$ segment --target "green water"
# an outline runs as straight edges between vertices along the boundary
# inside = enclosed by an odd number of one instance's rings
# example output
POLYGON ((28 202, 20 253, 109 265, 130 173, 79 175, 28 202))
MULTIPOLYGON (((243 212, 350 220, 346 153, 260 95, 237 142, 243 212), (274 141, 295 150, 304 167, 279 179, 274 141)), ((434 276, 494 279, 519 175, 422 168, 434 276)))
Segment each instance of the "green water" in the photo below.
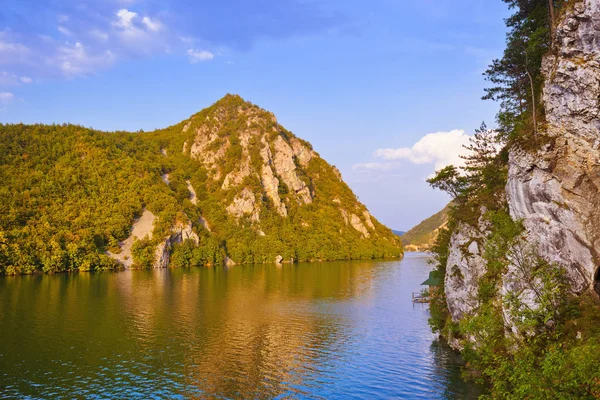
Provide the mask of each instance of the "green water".
POLYGON ((387 398, 473 398, 478 390, 460 379, 460 359, 431 334, 427 324, 427 304, 412 304, 411 294, 428 275, 427 257, 421 254, 409 254, 403 261, 319 263, 277 266, 238 266, 231 268, 203 268, 46 276, 6 277, 0 279, 0 397, 65 398, 81 397, 104 398, 387 398))

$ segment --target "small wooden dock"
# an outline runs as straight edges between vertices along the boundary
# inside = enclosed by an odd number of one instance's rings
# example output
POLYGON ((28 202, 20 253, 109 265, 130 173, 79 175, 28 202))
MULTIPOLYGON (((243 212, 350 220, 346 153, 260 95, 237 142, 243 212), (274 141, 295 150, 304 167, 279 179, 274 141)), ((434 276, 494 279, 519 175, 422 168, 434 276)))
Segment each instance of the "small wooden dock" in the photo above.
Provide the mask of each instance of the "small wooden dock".
POLYGON ((427 296, 425 296, 421 293, 414 293, 413 291, 412 295, 412 299, 413 303, 428 303, 429 301, 429 297, 427 296))

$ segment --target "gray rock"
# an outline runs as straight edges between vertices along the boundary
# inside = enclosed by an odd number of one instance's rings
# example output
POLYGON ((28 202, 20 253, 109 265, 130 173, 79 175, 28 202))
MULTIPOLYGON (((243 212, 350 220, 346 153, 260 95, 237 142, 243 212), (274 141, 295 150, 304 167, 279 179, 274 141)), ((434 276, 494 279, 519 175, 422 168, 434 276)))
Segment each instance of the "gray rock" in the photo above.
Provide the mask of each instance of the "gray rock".
POLYGON ((510 152, 508 181, 506 189, 511 215, 514 219, 523 221, 529 241, 538 245, 540 256, 565 266, 574 291, 579 292, 591 288, 596 269, 600 264, 600 215, 598 211, 600 203, 600 118, 600 64, 600 1, 586 0, 576 3, 559 24, 556 32, 557 54, 545 58, 543 64, 545 83, 543 98, 547 121, 547 134, 553 139, 553 143, 543 147, 535 153, 514 149, 510 152))

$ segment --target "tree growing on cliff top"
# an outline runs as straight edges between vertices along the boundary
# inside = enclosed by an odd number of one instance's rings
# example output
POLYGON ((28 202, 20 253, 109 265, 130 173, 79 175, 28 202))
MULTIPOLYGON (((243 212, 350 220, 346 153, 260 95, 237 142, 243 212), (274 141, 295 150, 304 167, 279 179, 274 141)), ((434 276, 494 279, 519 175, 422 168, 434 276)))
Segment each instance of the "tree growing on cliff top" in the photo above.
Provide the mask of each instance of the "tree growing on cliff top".
POLYGON ((549 0, 502 0, 517 11, 505 21, 509 30, 506 41, 506 47, 502 58, 494 60, 485 73, 486 79, 493 84, 490 88, 485 89, 486 95, 482 98, 500 102, 500 110, 497 116, 500 130, 504 135, 510 138, 522 137, 531 132, 537 134, 539 127, 543 121, 544 113, 539 103, 543 79, 541 72, 542 59, 551 47, 556 13, 555 9, 561 5, 563 1, 549 0))

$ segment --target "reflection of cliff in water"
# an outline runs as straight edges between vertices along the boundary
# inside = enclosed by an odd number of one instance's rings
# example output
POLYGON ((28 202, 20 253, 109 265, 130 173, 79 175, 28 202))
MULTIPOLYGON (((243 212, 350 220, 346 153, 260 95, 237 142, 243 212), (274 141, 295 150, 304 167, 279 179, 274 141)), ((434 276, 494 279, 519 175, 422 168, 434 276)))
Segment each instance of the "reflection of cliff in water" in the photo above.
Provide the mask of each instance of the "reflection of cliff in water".
POLYGON ((446 399, 455 399, 459 394, 461 399, 467 400, 470 399, 477 399, 480 395, 484 393, 484 388, 476 385, 466 385, 462 377, 464 364, 459 354, 451 349, 444 340, 441 338, 433 341, 431 345, 430 350, 434 360, 434 372, 431 377, 432 383, 443 388, 443 397, 446 399))

